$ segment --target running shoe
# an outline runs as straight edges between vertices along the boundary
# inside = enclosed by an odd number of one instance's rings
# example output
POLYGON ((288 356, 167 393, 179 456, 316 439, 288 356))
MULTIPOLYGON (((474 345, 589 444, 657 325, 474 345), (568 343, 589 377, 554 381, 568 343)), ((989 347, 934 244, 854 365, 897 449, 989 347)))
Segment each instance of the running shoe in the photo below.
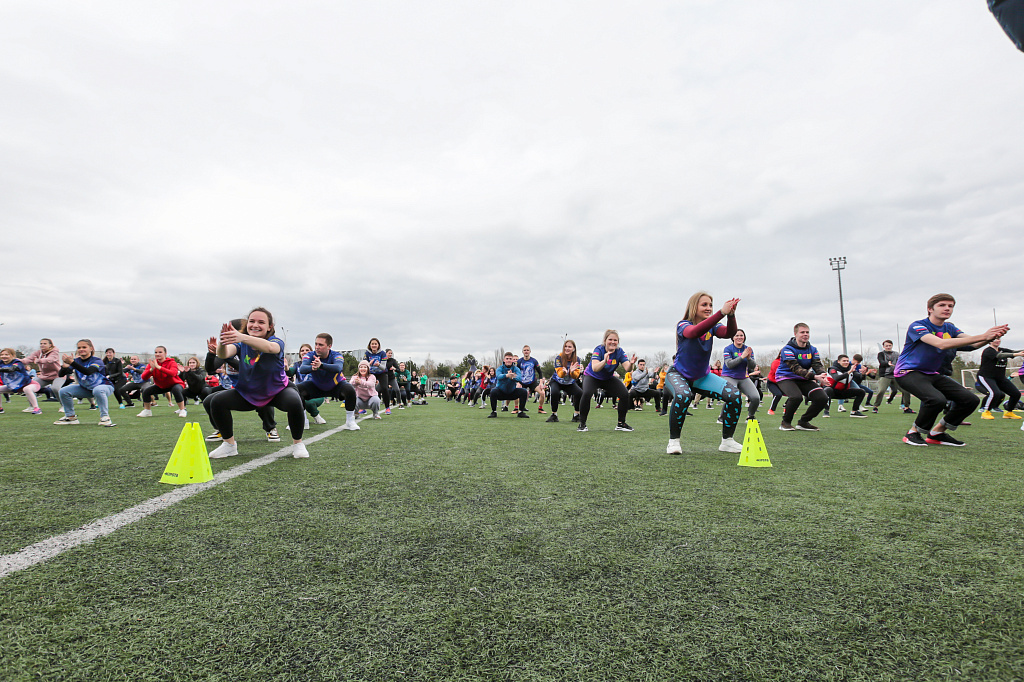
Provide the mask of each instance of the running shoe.
POLYGON ((496 411, 491 411, 487 417, 488 418, 497 418, 497 416, 498 416, 496 411))
POLYGON ((538 408, 537 413, 540 414, 546 414, 546 411, 542 408, 538 408))
POLYGON ((504 406, 502 406, 501 411, 503 412, 507 412, 509 411, 509 407, 506 405, 504 406))
POLYGON ((153 414, 151 409, 143 409, 143 410, 135 416, 140 417, 151 417, 154 415, 153 414))
POLYGON ((223 438, 219 430, 206 436, 205 439, 206 441, 213 442, 222 441, 223 438))
POLYGON ((557 414, 552 413, 546 421, 546 423, 557 423, 559 420, 557 414))
POLYGON ((404 411, 405 407, 404 405, 401 405, 397 408, 404 411))
POLYGON ((616 431, 621 431, 632 432, 634 429, 624 421, 619 421, 615 428, 616 431))
POLYGON ((31 410, 31 414, 36 415, 41 415, 42 413, 42 409, 37 407, 37 408, 31 410))
POLYGON ((723 452, 738 453, 742 452, 742 445, 730 436, 729 438, 723 438, 719 447, 719 451, 723 452))
POLYGON ((529 418, 529 416, 526 412, 525 410, 518 412, 517 417, 520 418, 529 418))
POLYGON ((819 428, 812 424, 803 420, 798 420, 795 426, 795 430, 812 431, 819 431, 819 428))
POLYGON ((838 411, 841 412, 845 412, 845 406, 843 405, 838 405, 838 411))
POLYGON ((768 415, 774 415, 775 413, 775 411, 771 409, 770 408, 767 412, 768 415))
POLYGON ((112 427, 116 426, 111 420, 109 416, 104 416, 99 420, 98 425, 102 427, 112 427))
POLYGON ((874 414, 878 414, 878 412, 879 412, 877 407, 875 407, 872 409, 872 413, 874 414))
POLYGON ((588 430, 587 425, 584 423, 580 423, 577 428, 577 432, 587 432, 588 430))
POLYGON ((309 458, 309 454, 304 444, 300 442, 292 445, 292 454, 293 458, 309 458))
POLYGON ((679 439, 670 439, 667 446, 666 450, 666 454, 682 454, 681 444, 679 439))
POLYGON ((317 414, 314 418, 314 423, 319 424, 325 424, 327 423, 325 419, 319 414, 317 414))
POLYGON ((80 423, 77 417, 73 415, 71 416, 65 416, 54 422, 55 425, 76 425, 80 423))
MULTIPOLYGON (((354 419, 350 421, 348 420, 341 426, 341 430, 347 430, 354 431, 361 430, 358 424, 357 424, 354 419)), ((379 414, 376 418, 380 419, 379 414)))
POLYGON ((89 408, 87 409, 92 410, 97 410, 99 409, 97 405, 91 404, 89 408))
POLYGON ((916 412, 909 407, 905 407, 904 409, 903 407, 903 413, 906 414, 916 414, 916 412))
POLYGON ((659 417, 660 416, 665 416, 667 415, 667 411, 662 411, 657 413, 659 417))
POLYGON ((826 418, 830 418, 830 414, 828 410, 825 410, 822 414, 823 417, 826 418))
POLYGON ((209 459, 224 458, 237 455, 238 453, 236 444, 226 442, 222 442, 220 446, 219 446, 209 454, 209 459))
POLYGON ((786 431, 795 431, 796 429, 791 423, 783 421, 779 426, 779 430, 786 431))
POLYGON ((984 420, 994 420, 995 418, 989 410, 987 410, 982 413, 981 418, 984 420))
POLYGON ((927 447, 928 444, 922 436, 915 430, 905 435, 902 439, 904 443, 915 446, 927 447))
POLYGON ((384 412, 385 415, 391 415, 391 411, 390 408, 386 408, 384 412))
POLYGON ((26 408, 21 411, 27 413, 32 413, 34 410, 39 408, 33 408, 30 406, 26 408))
POLYGON ((571 422, 575 423, 579 423, 580 419, 580 415, 576 412, 571 419, 571 422))
POLYGON ((949 434, 945 432, 934 434, 930 434, 923 440, 929 445, 944 445, 957 447, 961 447, 965 445, 965 443, 953 437, 949 434))
POLYGON ((865 418, 868 416, 858 410, 856 410, 851 412, 849 416, 852 417, 861 418, 865 418))
POLYGON ((182 409, 176 411, 177 416, 181 418, 187 418, 187 411, 186 409, 182 409))
POLYGON ((723 423, 723 422, 720 416, 716 421, 716 424, 722 425, 723 423))
POLYGON ((126 409, 126 405, 124 404, 119 404, 118 407, 118 409, 126 409))
POLYGON ((281 439, 278 432, 276 428, 272 428, 271 430, 266 433, 267 441, 270 442, 280 442, 281 439))
POLYGON ((1023 418, 1016 414, 1012 411, 1004 411, 1003 416, 1002 414, 1003 419, 1019 420, 1023 418))

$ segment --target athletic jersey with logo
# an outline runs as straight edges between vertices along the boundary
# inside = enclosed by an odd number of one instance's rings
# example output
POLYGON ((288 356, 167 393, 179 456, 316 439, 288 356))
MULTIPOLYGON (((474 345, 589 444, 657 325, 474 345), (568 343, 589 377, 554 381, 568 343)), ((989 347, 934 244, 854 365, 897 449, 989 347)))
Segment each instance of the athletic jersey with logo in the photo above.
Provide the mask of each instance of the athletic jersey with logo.
POLYGON ((560 354, 555 356, 554 363, 555 371, 551 378, 561 385, 569 385, 575 382, 575 378, 571 376, 570 372, 571 360, 567 360, 567 364, 563 365, 562 357, 560 354), (559 376, 558 369, 564 369, 564 376, 559 376))
POLYGON ((105 373, 106 366, 102 359, 94 356, 84 360, 76 356, 72 367, 74 367, 74 363, 87 367, 97 367, 100 371, 90 374, 85 374, 75 368, 75 374, 78 384, 82 387, 90 390, 101 385, 112 385, 105 373))
POLYGON ((592 361, 600 361, 605 360, 606 364, 601 370, 597 371, 593 370, 592 363, 588 363, 585 374, 599 380, 607 380, 612 378, 618 365, 628 361, 628 357, 622 348, 618 347, 615 351, 609 354, 606 350, 604 345, 599 345, 594 349, 593 354, 592 361))
POLYGON ((372 353, 368 348, 364 354, 364 358, 370 365, 369 370, 371 374, 377 375, 386 373, 386 351, 382 350, 376 353, 372 353))
POLYGON ((677 348, 674 364, 675 369, 685 378, 690 381, 696 381, 710 374, 710 361, 715 337, 719 329, 726 329, 724 324, 716 324, 705 333, 698 337, 691 339, 684 337, 684 330, 693 324, 685 319, 678 323, 676 332, 677 348))
MULTIPOLYGON (((731 368, 728 365, 728 361, 740 358, 748 346, 741 348, 737 348, 735 344, 731 344, 723 350, 723 366, 721 371, 723 376, 739 380, 747 378, 748 374, 748 361, 741 362, 738 366, 731 368)), ((751 358, 753 353, 751 349, 751 358)))
POLYGON ((339 352, 331 349, 326 358, 321 358, 321 368, 312 371, 311 362, 316 355, 316 351, 309 351, 304 357, 300 369, 310 369, 311 373, 302 375, 306 377, 301 381, 310 381, 318 388, 329 391, 339 384, 346 381, 342 372, 344 361, 343 355, 339 352), (323 365, 335 365, 334 369, 328 368, 323 365))
POLYGON ((11 391, 16 391, 20 390, 29 384, 32 380, 32 376, 20 359, 12 359, 11 363, 3 363, 0 360, 0 377, 4 386, 11 391))
POLYGON ((921 341, 924 336, 931 334, 943 339, 956 338, 964 333, 950 322, 946 322, 941 325, 934 325, 926 318, 912 323, 909 327, 906 336, 904 346, 896 362, 895 377, 899 378, 904 376, 911 371, 917 371, 926 374, 938 374, 946 357, 947 351, 930 345, 921 341))
POLYGON ((776 381, 791 380, 803 380, 807 378, 793 372, 788 365, 788 361, 795 360, 799 366, 805 369, 812 369, 816 362, 820 362, 820 356, 816 348, 812 345, 802 348, 796 345, 794 339, 782 349, 780 356, 780 362, 775 375, 776 381))
POLYGON ((521 358, 516 363, 522 374, 522 381, 523 385, 535 383, 540 373, 540 364, 535 358, 531 357, 529 359, 521 358))
POLYGON ((270 336, 267 341, 278 343, 280 350, 276 353, 259 351, 244 343, 236 343, 239 362, 238 379, 235 388, 246 401, 258 407, 268 404, 277 394, 287 386, 288 382, 284 364, 284 342, 276 336, 270 336))

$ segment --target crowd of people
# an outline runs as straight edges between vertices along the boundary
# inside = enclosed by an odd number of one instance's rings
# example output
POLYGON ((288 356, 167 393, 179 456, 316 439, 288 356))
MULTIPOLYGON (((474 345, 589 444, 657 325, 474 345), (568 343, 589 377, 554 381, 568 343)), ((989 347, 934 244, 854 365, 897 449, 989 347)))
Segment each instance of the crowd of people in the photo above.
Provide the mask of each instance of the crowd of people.
MULTIPOLYGON (((77 341, 75 353, 62 355, 49 338, 42 339, 38 350, 19 360, 11 348, 0 349, 0 394, 23 394, 29 405, 23 412, 41 415, 39 400, 60 401, 62 414, 55 425, 79 425, 76 401, 100 412, 99 426, 114 427, 110 414, 112 400, 121 410, 142 403, 138 418, 150 417, 162 396, 178 417, 187 418, 189 401, 203 406, 213 428, 207 440, 221 443, 210 455, 211 459, 238 455, 233 413, 256 411, 269 441, 280 441, 275 411, 286 413, 293 457, 309 457, 302 438, 311 417, 316 424, 327 423, 319 409, 327 399, 345 404, 343 430, 358 430, 357 413, 368 413, 373 420, 423 400, 430 393, 458 403, 489 408, 488 419, 511 410, 519 418, 529 418, 527 405, 532 396, 538 415, 550 410, 549 423, 556 423, 561 405, 570 405, 577 432, 587 432, 591 409, 609 401, 617 413, 615 430, 629 432, 628 413, 652 402, 658 415, 668 417, 668 454, 682 454, 682 428, 703 399, 710 410, 720 405, 721 452, 740 452, 743 446, 734 438, 745 404, 747 420, 755 418, 766 391, 773 396, 767 413, 772 416, 784 398, 780 431, 819 431, 814 421, 820 414, 828 418, 833 401, 852 418, 864 418, 900 395, 900 409, 917 417, 902 442, 916 446, 965 444, 951 435, 980 404, 978 396, 950 377, 956 352, 984 348, 975 388, 984 396, 982 418, 1016 419, 1021 393, 1006 376, 1009 360, 1024 354, 1001 346, 1008 325, 998 325, 976 335, 967 335, 949 321, 956 302, 950 294, 938 294, 927 301, 927 317, 910 324, 903 348, 897 355, 890 339, 883 342, 876 367, 869 367, 860 355, 841 355, 827 368, 810 340, 810 326, 800 322, 765 374, 757 364, 745 331, 737 326, 738 298, 728 299, 717 311, 711 294, 700 290, 691 296, 676 329, 676 347, 672 363, 650 370, 645 359, 624 352, 617 330, 609 329, 587 358, 580 357, 574 340, 565 339, 548 378, 527 344, 519 356, 507 351, 497 367, 482 366, 434 385, 401 362, 375 338, 370 339, 355 372, 346 377, 344 354, 333 349, 333 336, 324 332, 300 347, 298 362, 289 364, 271 312, 261 307, 222 325, 219 336, 208 338, 205 363, 190 357, 183 367, 159 345, 146 363, 131 355, 126 365, 111 347, 99 358, 90 339, 77 341), (720 360, 712 361, 714 339, 729 340, 720 360), (920 399, 919 411, 912 410, 910 395, 920 399), (874 390, 867 384, 870 377, 878 381, 874 390)), ((1024 384, 1024 366, 1016 375, 1024 384)))

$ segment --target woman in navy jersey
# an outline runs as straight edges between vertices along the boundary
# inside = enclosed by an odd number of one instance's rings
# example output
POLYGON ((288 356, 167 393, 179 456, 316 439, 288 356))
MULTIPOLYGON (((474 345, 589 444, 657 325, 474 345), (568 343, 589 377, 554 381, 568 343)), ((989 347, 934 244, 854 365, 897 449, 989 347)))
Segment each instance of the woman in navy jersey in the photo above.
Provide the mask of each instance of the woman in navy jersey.
POLYGON ((561 393, 566 393, 570 397, 574 415, 572 421, 579 421, 580 400, 582 396, 582 390, 576 383, 582 372, 582 368, 577 356, 576 343, 570 339, 566 339, 563 344, 563 349, 554 359, 554 372, 549 383, 549 402, 552 415, 545 421, 550 422, 559 422, 557 413, 561 400, 561 393))
POLYGON ((251 310, 248 317, 244 334, 229 323, 223 323, 216 349, 217 357, 224 359, 237 356, 239 360, 239 372, 236 387, 209 396, 210 417, 224 441, 209 457, 214 458, 226 457, 238 454, 233 431, 233 411, 251 411, 268 405, 286 412, 293 441, 292 454, 294 458, 307 458, 309 454, 302 440, 305 418, 302 400, 297 391, 289 385, 284 366, 284 342, 274 335, 273 317, 269 311, 262 307, 251 310))
POLYGON ((742 452, 742 445, 733 438, 739 419, 742 395, 739 389, 729 383, 719 375, 712 373, 709 365, 713 346, 713 338, 732 338, 737 332, 735 311, 740 299, 729 299, 718 312, 714 311, 713 299, 707 292, 699 291, 691 296, 687 304, 685 315, 676 328, 677 349, 673 367, 667 372, 666 385, 674 394, 669 417, 670 439, 666 450, 667 454, 681 454, 680 436, 687 410, 695 394, 706 396, 709 400, 720 399, 725 403, 722 412, 722 441, 718 450, 725 452, 742 452), (727 325, 719 324, 723 317, 727 319, 727 325))
POLYGON ((618 420, 615 430, 629 432, 634 430, 625 421, 625 417, 630 408, 629 393, 615 371, 618 366, 629 372, 636 360, 635 354, 630 359, 619 346, 619 336, 616 330, 609 329, 605 331, 602 344, 594 349, 590 362, 585 370, 579 408, 580 412, 580 421, 576 431, 586 432, 591 399, 598 389, 603 389, 607 395, 617 399, 618 420))
POLYGON ((724 361, 722 369, 722 377, 729 383, 738 389, 748 399, 748 414, 747 419, 754 419, 761 400, 761 396, 754 382, 749 376, 752 371, 756 369, 756 363, 753 357, 753 349, 745 344, 746 338, 744 330, 738 328, 732 338, 732 343, 724 349, 723 354, 724 361))
POLYGON ((390 415, 390 404, 391 398, 387 367, 387 354, 381 347, 380 340, 373 336, 368 343, 367 349, 364 353, 364 358, 368 363, 370 373, 378 380, 377 389, 385 409, 385 414, 390 415))

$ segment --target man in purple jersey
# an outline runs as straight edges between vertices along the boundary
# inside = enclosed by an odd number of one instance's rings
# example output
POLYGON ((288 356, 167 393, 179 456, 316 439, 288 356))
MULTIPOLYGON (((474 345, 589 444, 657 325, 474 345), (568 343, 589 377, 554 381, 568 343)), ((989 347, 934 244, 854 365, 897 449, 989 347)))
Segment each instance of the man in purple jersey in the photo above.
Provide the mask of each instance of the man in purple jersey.
POLYGON ((951 436, 946 430, 955 430, 979 404, 979 398, 951 378, 942 374, 940 370, 949 350, 1001 338, 1009 330, 1008 325, 998 325, 979 335, 968 336, 949 321, 956 301, 951 294, 940 293, 933 296, 927 302, 928 317, 911 323, 908 329, 904 346, 897 360, 894 374, 901 387, 921 400, 921 407, 913 426, 903 438, 903 442, 915 446, 939 445, 964 446, 963 442, 951 436), (934 422, 950 400, 954 406, 937 426, 934 422))

